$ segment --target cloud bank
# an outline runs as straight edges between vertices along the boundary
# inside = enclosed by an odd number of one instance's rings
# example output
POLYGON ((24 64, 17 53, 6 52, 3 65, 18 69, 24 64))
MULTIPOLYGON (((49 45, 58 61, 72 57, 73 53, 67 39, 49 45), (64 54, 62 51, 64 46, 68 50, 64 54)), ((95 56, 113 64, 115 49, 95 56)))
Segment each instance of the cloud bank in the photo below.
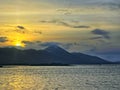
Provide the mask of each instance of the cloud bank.
POLYGON ((50 20, 46 21, 48 20, 39 21, 42 23, 48 23, 57 24, 68 27, 73 28, 90 28, 90 26, 84 25, 80 25, 70 24, 70 21, 69 23, 61 20, 50 20))
MULTIPOLYGON (((96 29, 94 30, 90 33, 97 35, 99 35, 106 39, 110 39, 109 32, 106 31, 101 29, 96 29)), ((100 38, 102 37, 98 37, 96 38, 100 38)), ((93 39, 95 39, 94 37, 93 39)))
POLYGON ((22 30, 26 28, 23 26, 17 26, 18 29, 22 29, 22 30))
POLYGON ((3 42, 1 43, 8 41, 7 38, 8 37, 0 37, 0 42, 3 42))

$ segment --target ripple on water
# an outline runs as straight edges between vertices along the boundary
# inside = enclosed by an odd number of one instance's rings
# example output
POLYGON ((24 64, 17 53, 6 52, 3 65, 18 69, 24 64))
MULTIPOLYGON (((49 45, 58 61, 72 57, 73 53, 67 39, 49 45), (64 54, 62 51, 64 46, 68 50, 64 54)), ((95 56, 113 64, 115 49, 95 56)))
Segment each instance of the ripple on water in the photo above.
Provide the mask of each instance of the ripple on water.
POLYGON ((40 75, 39 77, 32 75, 28 75, 16 74, 16 75, 2 76, 4 77, 0 78, 0 83, 1 81, 0 86, 0 90, 35 90, 40 89, 38 90, 43 90, 45 86, 45 81, 40 75))

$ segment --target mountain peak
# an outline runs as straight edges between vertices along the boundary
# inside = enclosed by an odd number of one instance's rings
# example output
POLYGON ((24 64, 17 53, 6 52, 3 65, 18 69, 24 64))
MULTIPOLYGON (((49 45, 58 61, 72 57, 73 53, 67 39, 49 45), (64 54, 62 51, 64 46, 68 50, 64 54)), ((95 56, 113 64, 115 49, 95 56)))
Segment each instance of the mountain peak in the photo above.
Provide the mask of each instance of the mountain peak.
POLYGON ((57 45, 52 45, 48 47, 45 49, 45 50, 49 52, 56 53, 68 53, 68 52, 59 46, 57 45))
POLYGON ((46 48, 47 49, 63 49, 57 45, 51 45, 46 48))

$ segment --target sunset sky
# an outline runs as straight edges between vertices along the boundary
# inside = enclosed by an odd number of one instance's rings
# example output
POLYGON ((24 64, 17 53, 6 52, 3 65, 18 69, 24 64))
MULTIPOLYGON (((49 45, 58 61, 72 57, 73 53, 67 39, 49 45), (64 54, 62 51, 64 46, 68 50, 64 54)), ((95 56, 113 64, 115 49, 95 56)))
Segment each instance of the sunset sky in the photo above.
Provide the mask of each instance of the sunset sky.
POLYGON ((119 60, 120 61, 120 28, 120 0, 0 0, 0 47, 20 47, 23 49, 43 49, 51 45, 58 45, 71 52, 80 52, 92 55, 96 55, 103 58, 108 60, 115 61, 119 60))

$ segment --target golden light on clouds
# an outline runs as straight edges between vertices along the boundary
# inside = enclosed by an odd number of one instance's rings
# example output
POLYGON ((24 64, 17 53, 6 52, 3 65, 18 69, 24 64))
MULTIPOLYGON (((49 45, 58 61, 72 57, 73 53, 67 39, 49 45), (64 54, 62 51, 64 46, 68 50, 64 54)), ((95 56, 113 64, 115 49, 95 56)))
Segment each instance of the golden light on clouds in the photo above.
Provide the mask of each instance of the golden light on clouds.
POLYGON ((9 40, 8 43, 10 46, 24 47, 25 47, 25 44, 21 41, 24 41, 24 39, 19 37, 19 38, 9 40))
POLYGON ((8 41, 4 43, 3 47, 5 45, 12 46, 23 47, 23 48, 27 45, 23 42, 26 41, 28 41, 33 42, 35 38, 35 36, 30 33, 24 33, 13 31, 15 32, 8 32, 7 35, 7 39, 8 41))
POLYGON ((20 41, 16 41, 15 43, 14 41, 15 46, 20 47, 25 47, 25 44, 20 41))
MULTIPOLYGON (((50 0, 52 1, 46 0, 18 0, 14 1, 10 0, 0 0, 0 13, 1 11, 0 18, 0 37, 7 37, 7 41, 3 42, 0 42, 0 47, 5 46, 15 46, 26 47, 26 44, 22 42, 24 41, 33 42, 37 41, 46 42, 55 42, 53 41, 60 42, 73 42, 77 41, 77 42, 86 40, 86 38, 93 37, 96 35, 91 34, 91 31, 98 28, 107 31, 112 31, 116 34, 113 35, 119 34, 118 32, 114 32, 120 29, 119 22, 119 17, 120 19, 119 12, 119 5, 115 2, 111 2, 115 4, 110 4, 111 1, 105 1, 105 5, 103 5, 104 1, 105 0, 100 0, 95 1, 93 0, 89 1, 77 0, 76 2, 72 0, 67 1, 63 0, 63 2, 59 0, 50 0)), ((111 32, 110 35, 112 36, 111 32)))

